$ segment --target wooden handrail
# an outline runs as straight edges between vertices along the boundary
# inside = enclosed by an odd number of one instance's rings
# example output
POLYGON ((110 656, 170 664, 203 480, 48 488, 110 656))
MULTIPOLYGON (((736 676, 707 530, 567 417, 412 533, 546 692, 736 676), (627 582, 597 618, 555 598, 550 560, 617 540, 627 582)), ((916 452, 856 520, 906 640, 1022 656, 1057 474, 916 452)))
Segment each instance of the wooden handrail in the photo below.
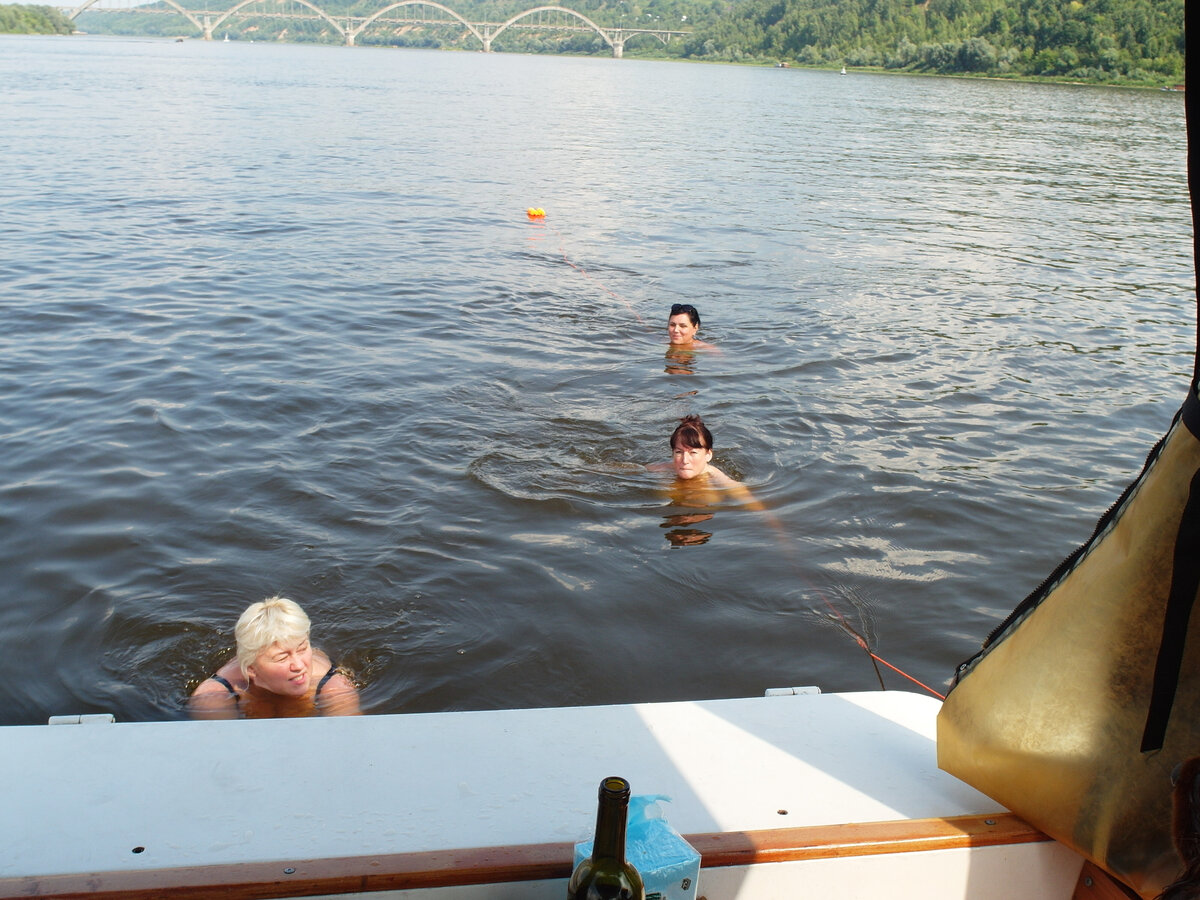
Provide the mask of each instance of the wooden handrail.
POLYGON ((910 852, 1048 841, 1049 837, 1012 813, 985 815, 775 829, 762 831, 718 833, 687 836, 687 840, 702 855, 702 867, 726 866, 910 852))
MULTIPOLYGON (((0 879, 0 900, 33 896, 68 900, 250 900, 556 879, 566 880, 572 871, 573 843, 548 843, 540 844, 295 861, 23 877, 0 879)), ((701 855, 704 868, 1037 842, 1051 839, 1010 812, 990 815, 785 828, 757 831, 695 834, 684 836, 701 855)))

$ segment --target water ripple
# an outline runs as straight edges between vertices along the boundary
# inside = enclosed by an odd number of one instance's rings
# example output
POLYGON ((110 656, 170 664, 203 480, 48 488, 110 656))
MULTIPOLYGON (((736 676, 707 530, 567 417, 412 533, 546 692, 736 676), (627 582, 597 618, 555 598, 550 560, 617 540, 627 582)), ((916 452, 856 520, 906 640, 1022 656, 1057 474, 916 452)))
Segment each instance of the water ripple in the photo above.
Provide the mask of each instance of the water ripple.
POLYGON ((1135 472, 1181 399, 1191 370, 1192 253, 1181 100, 1164 94, 932 79, 880 78, 622 61, 411 52, 361 55, 301 46, 221 48, 83 39, 55 43, 0 35, 6 102, 0 113, 0 220, 0 535, 8 592, 0 604, 0 722, 37 722, 52 714, 110 710, 124 720, 179 717, 187 690, 231 653, 231 624, 247 602, 282 591, 313 615, 315 642, 355 669, 368 710, 385 712, 758 694, 767 686, 799 683, 848 690, 877 686, 868 658, 829 618, 834 608, 894 663, 935 684, 1076 544, 1135 472), (721 502, 682 510, 646 463, 667 459, 670 429, 686 413, 701 412, 716 434, 715 462, 748 485, 766 511, 721 502), (669 361, 660 331, 670 303, 695 302, 718 352, 669 361), (548 208, 541 224, 524 218, 529 205, 548 208))

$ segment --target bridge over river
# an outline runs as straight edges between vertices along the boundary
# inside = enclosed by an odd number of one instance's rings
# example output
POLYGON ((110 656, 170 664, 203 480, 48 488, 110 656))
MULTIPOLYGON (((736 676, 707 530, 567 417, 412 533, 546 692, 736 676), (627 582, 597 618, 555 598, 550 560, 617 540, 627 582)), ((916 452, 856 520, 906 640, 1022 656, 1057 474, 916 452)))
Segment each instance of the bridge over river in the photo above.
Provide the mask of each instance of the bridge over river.
POLYGON ((622 57, 626 43, 636 37, 648 36, 666 45, 672 38, 686 36, 692 32, 660 27, 656 18, 652 18, 647 27, 603 26, 578 11, 555 5, 540 6, 526 10, 502 22, 471 22, 449 7, 432 0, 403 0, 386 4, 370 14, 345 15, 330 13, 311 0, 241 0, 225 11, 190 9, 177 0, 163 0, 150 6, 134 4, 118 5, 100 0, 87 0, 77 7, 59 7, 72 21, 84 12, 181 15, 208 41, 229 22, 259 19, 323 21, 340 35, 346 45, 353 46, 359 36, 372 27, 460 26, 479 42, 484 52, 491 52, 495 41, 509 28, 586 32, 594 32, 608 44, 615 58, 622 57))

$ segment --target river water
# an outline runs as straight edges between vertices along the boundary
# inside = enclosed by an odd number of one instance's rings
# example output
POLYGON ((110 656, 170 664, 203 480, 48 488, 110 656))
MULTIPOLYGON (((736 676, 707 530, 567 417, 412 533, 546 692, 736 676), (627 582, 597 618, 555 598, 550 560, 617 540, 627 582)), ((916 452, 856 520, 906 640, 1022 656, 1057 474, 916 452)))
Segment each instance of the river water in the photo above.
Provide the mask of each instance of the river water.
MULTIPOLYGON (((38 723, 53 714, 111 711, 121 720, 177 718, 189 689, 230 654, 234 619, 248 603, 277 592, 293 597, 313 616, 315 642, 355 670, 371 713, 760 695, 768 687, 812 684, 841 692, 879 687, 872 661, 835 620, 861 633, 878 655, 937 690, 1007 612, 1082 540, 1138 469, 1182 400, 1193 364, 1194 288, 1182 94, 640 61, 240 43, 0 36, 0 562, 0 724, 38 723), (701 413, 716 435, 716 463, 748 485, 764 510, 725 501, 688 507, 644 463, 666 460, 672 427, 688 412, 701 413), (671 303, 694 302, 716 352, 666 359, 664 321, 671 303)), ((883 668, 888 689, 921 689, 883 668)))

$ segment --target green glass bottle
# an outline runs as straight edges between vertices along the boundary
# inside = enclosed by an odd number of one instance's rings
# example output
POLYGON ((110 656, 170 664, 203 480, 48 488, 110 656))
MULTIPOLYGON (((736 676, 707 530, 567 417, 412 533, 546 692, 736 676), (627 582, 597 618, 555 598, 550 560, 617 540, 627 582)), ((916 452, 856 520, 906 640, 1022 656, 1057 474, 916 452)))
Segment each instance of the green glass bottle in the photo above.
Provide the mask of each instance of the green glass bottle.
POLYGON ((600 784, 597 816, 592 855, 577 866, 568 884, 568 900, 645 900, 645 892, 642 880, 635 867, 625 860, 626 830, 631 786, 625 779, 613 776, 603 779, 600 784))

